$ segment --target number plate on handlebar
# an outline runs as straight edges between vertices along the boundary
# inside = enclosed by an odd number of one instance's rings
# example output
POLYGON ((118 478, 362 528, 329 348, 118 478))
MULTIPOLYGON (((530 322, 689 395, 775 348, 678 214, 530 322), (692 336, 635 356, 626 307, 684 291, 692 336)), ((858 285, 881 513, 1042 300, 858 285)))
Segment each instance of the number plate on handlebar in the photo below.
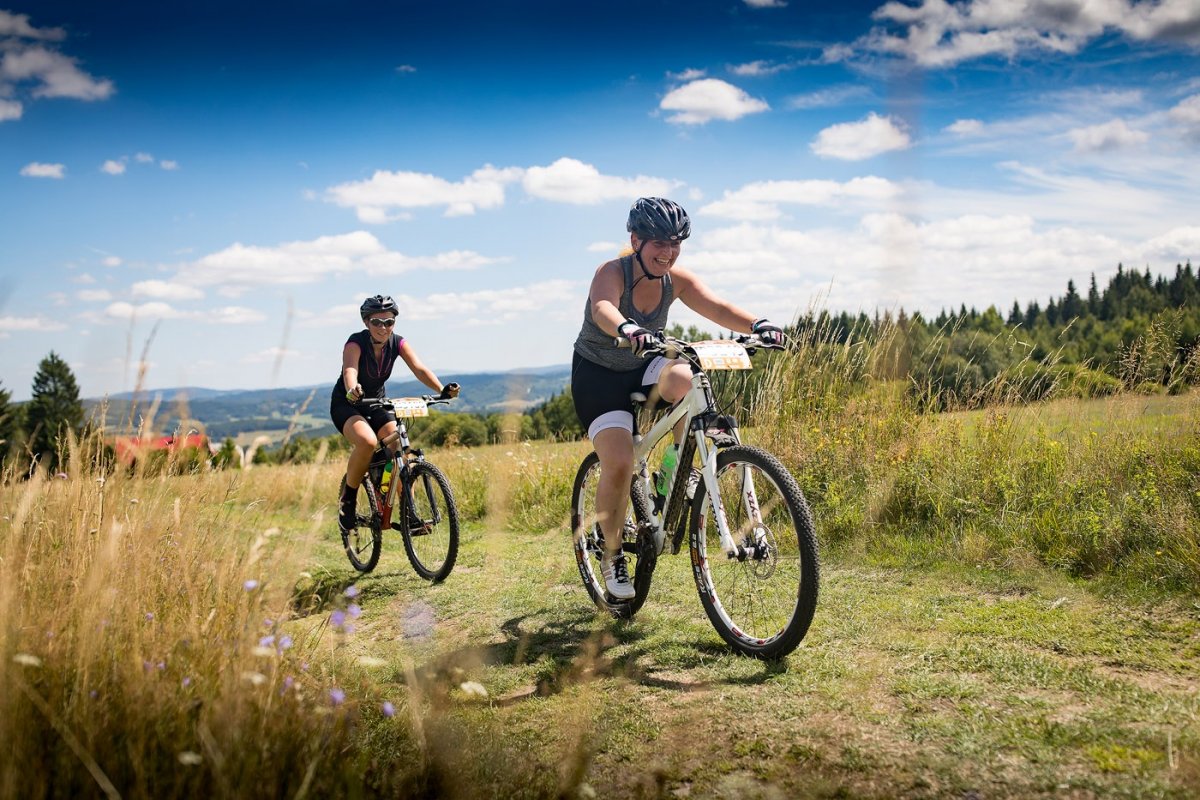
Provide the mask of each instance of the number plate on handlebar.
POLYGON ((429 415, 428 407, 426 403, 422 398, 416 397, 398 398, 391 401, 393 407, 398 418, 406 418, 425 417, 429 415))
POLYGON ((744 346, 737 342, 729 340, 705 341, 693 342, 691 346, 696 354, 702 369, 706 371, 727 370, 743 370, 752 368, 750 357, 744 346))

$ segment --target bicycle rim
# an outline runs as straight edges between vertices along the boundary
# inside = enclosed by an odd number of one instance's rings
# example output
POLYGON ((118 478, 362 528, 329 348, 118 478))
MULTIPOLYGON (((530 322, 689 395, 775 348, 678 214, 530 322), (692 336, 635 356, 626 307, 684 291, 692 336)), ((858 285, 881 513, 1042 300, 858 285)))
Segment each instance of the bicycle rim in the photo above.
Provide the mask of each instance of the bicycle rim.
POLYGON ((790 474, 773 456, 756 447, 736 446, 718 453, 717 472, 722 507, 733 539, 749 554, 743 559, 729 559, 721 547, 713 503, 703 482, 698 487, 694 501, 691 540, 693 573, 702 603, 716 631, 740 653, 761 658, 777 658, 793 651, 806 634, 815 610, 819 576, 819 560, 811 515, 804 497, 790 474))
POLYGON ((458 512, 449 481, 438 468, 427 462, 418 462, 412 465, 404 502, 397 519, 393 519, 393 526, 401 526, 407 555, 415 571, 423 578, 436 582, 443 580, 451 571, 456 560, 459 535, 458 512))
POLYGON ((648 521, 650 514, 649 505, 643 489, 635 475, 631 488, 631 495, 625 521, 622 548, 626 555, 636 594, 631 600, 618 600, 607 593, 599 562, 604 542, 595 513, 595 494, 600 475, 599 457, 593 452, 586 457, 578 470, 573 488, 571 506, 572 531, 577 567, 586 591, 598 608, 619 618, 631 618, 644 603, 648 593, 656 556, 647 536, 640 542, 637 533, 638 521, 648 521))
MULTIPOLYGON (((372 571, 378 563, 382 545, 382 531, 376 491, 371 477, 366 475, 357 493, 356 513, 357 527, 351 532, 341 534, 344 548, 350 562, 356 570, 366 573, 372 571)), ((339 498, 346 487, 344 476, 339 492, 339 498)))

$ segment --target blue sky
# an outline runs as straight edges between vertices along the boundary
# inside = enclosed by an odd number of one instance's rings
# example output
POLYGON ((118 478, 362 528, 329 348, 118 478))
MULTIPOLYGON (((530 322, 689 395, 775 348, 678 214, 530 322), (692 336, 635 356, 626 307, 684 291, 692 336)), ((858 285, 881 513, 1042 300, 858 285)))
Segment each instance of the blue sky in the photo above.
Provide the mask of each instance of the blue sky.
MULTIPOLYGON (((623 245, 627 206, 640 194, 662 194, 684 203, 694 222, 680 262, 754 314, 784 321, 813 307, 850 312, 1040 302, 1094 273, 1102 283, 1121 264, 1166 273, 1200 254, 1194 166, 1200 151, 1200 5, 1193 0, 990 0, 841 3, 834 12, 791 0, 690 0, 686 2, 398 2, 120 3, 0 0, 0 384, 23 400, 39 361, 52 349, 71 363, 86 397, 135 388, 143 352, 146 387, 264 388, 332 382, 363 296, 391 293, 403 307, 398 329, 439 373, 568 363, 591 274, 623 245)), ((698 321, 678 304, 673 319, 698 321)))

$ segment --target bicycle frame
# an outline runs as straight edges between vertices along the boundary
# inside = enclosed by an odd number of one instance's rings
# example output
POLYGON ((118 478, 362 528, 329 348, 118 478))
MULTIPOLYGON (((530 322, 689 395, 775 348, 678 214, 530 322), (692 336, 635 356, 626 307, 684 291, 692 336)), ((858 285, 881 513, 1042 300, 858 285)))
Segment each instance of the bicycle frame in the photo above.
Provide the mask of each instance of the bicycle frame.
MULTIPOLYGON (((378 495, 383 527, 390 527, 392 513, 395 507, 399 487, 403 485, 407 491, 411 489, 411 475, 410 462, 423 460, 424 456, 421 450, 412 448, 403 414, 405 410, 395 401, 388 400, 387 404, 391 405, 397 413, 397 429, 380 440, 376 450, 386 450, 393 464, 393 476, 386 495, 378 495), (398 442, 399 446, 394 449, 390 446, 398 442)), ((441 520, 438 504, 430 502, 435 514, 433 523, 437 525, 441 520)), ((424 398, 426 407, 437 402, 424 398)), ((426 485, 425 490, 432 494, 432 487, 426 485)))
MULTIPOLYGON (((634 434, 634 459, 639 479, 646 481, 648 493, 652 489, 648 464, 649 455, 659 441, 670 433, 681 420, 686 420, 687 435, 695 441, 695 452, 699 457, 701 478, 705 483, 707 495, 714 506, 714 517, 718 529, 720 545, 728 558, 741 559, 746 557, 745 549, 736 543, 729 529, 717 479, 715 447, 710 446, 703 426, 696 423, 715 409, 715 400, 707 374, 693 366, 692 386, 685 396, 644 435, 634 434)), ((652 532, 656 553, 661 554, 665 548, 667 537, 667 521, 679 516, 681 503, 690 502, 682 492, 676 497, 675 484, 691 465, 682 460, 671 477, 666 493, 667 501, 663 508, 652 512, 654 528, 652 532)), ((752 480, 748 474, 743 476, 742 498, 749 517, 758 526, 762 525, 758 503, 752 480)))

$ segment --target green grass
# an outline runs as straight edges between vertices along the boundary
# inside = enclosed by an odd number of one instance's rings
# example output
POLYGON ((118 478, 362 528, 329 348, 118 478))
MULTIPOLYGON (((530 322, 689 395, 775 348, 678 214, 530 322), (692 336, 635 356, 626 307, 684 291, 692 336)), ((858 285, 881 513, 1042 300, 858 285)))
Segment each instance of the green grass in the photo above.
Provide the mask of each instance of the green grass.
POLYGON ((686 554, 661 557, 648 604, 632 622, 598 617, 579 582, 566 523, 566 497, 586 444, 497 446, 430 453, 454 483, 466 524, 458 562, 447 582, 434 587, 416 578, 395 535, 369 577, 352 572, 334 531, 333 498, 342 463, 167 476, 97 475, 76 449, 61 480, 8 481, 0 494, 0 797, 98 795, 107 782, 123 796, 772 797, 1194 797, 1200 790, 1200 621, 1195 396, 1060 403, 968 415, 916 416, 890 384, 845 394, 840 383, 815 407, 744 430, 780 453, 812 500, 824 549, 821 597, 810 635, 786 660, 765 663, 733 656, 710 626, 696 595, 686 554), (351 632, 334 618, 357 607, 351 632))

